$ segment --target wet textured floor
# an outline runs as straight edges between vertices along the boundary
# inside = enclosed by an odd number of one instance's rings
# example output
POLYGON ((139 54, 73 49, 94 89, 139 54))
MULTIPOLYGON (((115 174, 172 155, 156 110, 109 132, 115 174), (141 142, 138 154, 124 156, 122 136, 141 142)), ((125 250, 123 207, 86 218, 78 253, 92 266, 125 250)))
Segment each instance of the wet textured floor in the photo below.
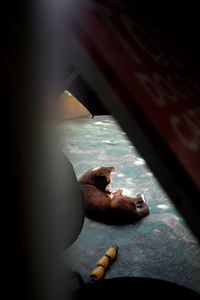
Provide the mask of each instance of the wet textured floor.
POLYGON ((100 116, 102 117, 88 118, 84 118, 63 122, 59 127, 59 132, 63 151, 68 157, 72 163, 77 176, 92 167, 99 166, 114 166, 118 168, 118 172, 112 174, 112 188, 124 188, 127 194, 135 195, 137 193, 145 193, 150 209, 150 215, 139 222, 132 225, 116 226, 106 225, 92 221, 86 218, 81 234, 71 248, 64 253, 71 256, 70 265, 73 270, 80 272, 85 281, 88 281, 88 275, 92 268, 95 267, 96 260, 102 256, 107 248, 116 243, 119 247, 118 258, 108 271, 105 278, 128 276, 140 276, 163 279, 180 284, 200 292, 200 249, 199 245, 188 229, 183 219, 170 201, 141 157, 113 118, 109 116, 100 116))

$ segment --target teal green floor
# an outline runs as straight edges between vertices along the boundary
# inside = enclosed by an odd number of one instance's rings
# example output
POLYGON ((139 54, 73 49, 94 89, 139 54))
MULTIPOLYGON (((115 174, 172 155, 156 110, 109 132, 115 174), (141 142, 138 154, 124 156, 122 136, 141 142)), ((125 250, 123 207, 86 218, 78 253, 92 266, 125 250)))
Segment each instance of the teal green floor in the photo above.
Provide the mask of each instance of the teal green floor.
POLYGON ((109 116, 101 116, 93 119, 90 117, 62 122, 59 127, 59 133, 63 152, 68 156, 74 167, 77 177, 89 168, 97 166, 115 166, 119 169, 117 173, 113 173, 112 184, 112 188, 125 188, 127 192, 134 196, 137 193, 145 193, 150 209, 150 215, 139 222, 132 225, 116 226, 106 225, 92 221, 86 218, 84 224, 82 231, 75 243, 64 254, 64 259, 69 262, 72 269, 80 272, 87 283, 89 271, 95 266, 96 260, 103 255, 105 250, 113 244, 117 244, 119 248, 118 258, 108 271, 105 278, 128 276, 140 276, 163 279, 180 284, 200 292, 200 247, 196 240, 190 233, 186 224, 156 180, 151 172, 132 144, 113 118, 109 116))

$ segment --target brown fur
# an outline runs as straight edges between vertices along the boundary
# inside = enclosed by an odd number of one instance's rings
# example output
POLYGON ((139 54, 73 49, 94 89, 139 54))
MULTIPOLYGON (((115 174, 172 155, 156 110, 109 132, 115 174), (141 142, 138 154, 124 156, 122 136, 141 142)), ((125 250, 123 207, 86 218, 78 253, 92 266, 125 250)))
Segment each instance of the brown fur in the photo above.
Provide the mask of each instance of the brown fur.
POLYGON ((147 204, 143 200, 139 193, 135 198, 122 195, 123 190, 119 189, 113 193, 109 189, 111 178, 111 172, 116 171, 115 167, 99 167, 97 168, 93 168, 84 173, 79 180, 79 182, 83 195, 85 204, 85 208, 86 216, 91 219, 108 224, 126 224, 133 223, 139 220, 149 214, 149 209, 147 204))

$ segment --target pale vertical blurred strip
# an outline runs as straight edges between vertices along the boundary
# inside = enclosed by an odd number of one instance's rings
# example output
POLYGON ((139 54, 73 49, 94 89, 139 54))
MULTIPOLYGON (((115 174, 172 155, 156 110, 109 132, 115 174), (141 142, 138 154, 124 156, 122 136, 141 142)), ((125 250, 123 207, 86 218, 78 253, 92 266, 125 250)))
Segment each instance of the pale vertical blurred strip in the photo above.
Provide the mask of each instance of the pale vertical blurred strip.
MULTIPOLYGON (((65 79, 65 72, 68 62, 66 53, 68 40, 67 42, 64 37, 64 13, 67 8, 67 1, 55 0, 32 1, 31 32, 31 50, 30 57, 31 65, 30 88, 28 97, 27 124, 26 165, 26 204, 27 232, 29 237, 30 262, 36 299, 47 300, 62 300, 66 299, 65 288, 65 279, 61 262, 61 254, 64 246, 63 233, 64 218, 67 217, 66 204, 62 201, 64 197, 63 191, 60 187, 59 179, 63 171, 57 157, 57 143, 53 128, 58 118, 57 101, 56 97, 60 86, 65 79)), ((70 169, 66 173, 66 185, 71 176, 70 169)), ((67 239, 67 230, 65 233, 67 239)))

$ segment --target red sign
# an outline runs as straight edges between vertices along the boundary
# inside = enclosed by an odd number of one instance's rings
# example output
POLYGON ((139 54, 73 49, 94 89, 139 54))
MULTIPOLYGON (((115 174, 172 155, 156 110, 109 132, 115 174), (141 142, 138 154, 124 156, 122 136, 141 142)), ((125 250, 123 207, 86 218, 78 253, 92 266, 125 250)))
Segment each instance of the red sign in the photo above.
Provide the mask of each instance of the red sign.
POLYGON ((98 4, 94 1, 78 1, 73 0, 70 13, 68 16, 68 22, 71 30, 89 54, 112 88, 118 95, 123 105, 135 116, 136 109, 142 111, 145 118, 165 142, 175 155, 196 185, 200 190, 200 110, 199 101, 200 93, 199 88, 196 82, 187 72, 182 64, 182 59, 179 60, 177 54, 173 52, 173 45, 166 43, 144 20, 134 19, 130 18, 127 13, 118 10, 112 11, 105 5, 98 4))

